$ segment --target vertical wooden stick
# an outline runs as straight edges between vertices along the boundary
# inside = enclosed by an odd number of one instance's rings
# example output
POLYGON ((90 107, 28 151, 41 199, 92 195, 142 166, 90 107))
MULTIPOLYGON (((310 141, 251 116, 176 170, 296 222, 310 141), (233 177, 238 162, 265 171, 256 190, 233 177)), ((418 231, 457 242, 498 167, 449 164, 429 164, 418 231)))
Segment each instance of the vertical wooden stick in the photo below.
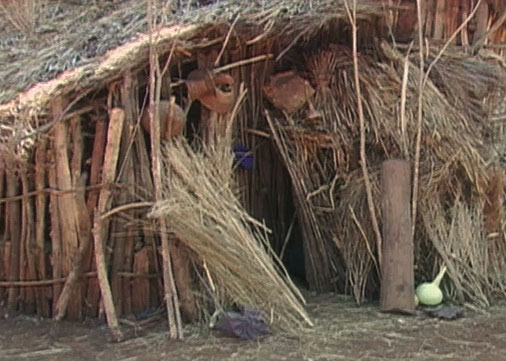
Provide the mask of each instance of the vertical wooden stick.
POLYGON ((435 39, 442 39, 444 35, 444 25, 446 20, 445 15, 446 14, 445 10, 446 2, 442 1, 437 1, 436 9, 435 14, 434 29, 432 33, 432 37, 435 39))
MULTIPOLYGON (((65 277, 72 271, 72 261, 77 255, 79 247, 79 237, 78 214, 74 193, 67 193, 58 197, 59 205, 59 220, 61 224, 63 265, 62 266, 65 277)), ((54 139, 56 155, 57 184, 59 189, 64 190, 71 190, 73 187, 73 183, 68 153, 69 149, 68 130, 68 126, 67 122, 59 122, 54 128, 54 139)), ((78 291, 71 306, 68 310, 68 317, 73 320, 79 320, 82 316, 82 300, 78 291)), ((53 116, 58 118, 63 110, 63 104, 61 100, 57 99, 53 105, 53 116)))
POLYGON ((372 192, 372 188, 367 167, 366 146, 365 144, 366 140, 365 120, 362 101, 359 72, 357 41, 358 37, 357 22, 357 14, 356 10, 357 6, 357 1, 353 0, 353 9, 350 10, 347 0, 345 4, 347 12, 352 28, 352 40, 353 62, 355 88, 357 100, 360 129, 360 163, 362 170, 367 199, 368 206, 371 218, 373 229, 376 236, 378 257, 381 272, 382 248, 382 238, 377 219, 372 192))
MULTIPOLYGON (((103 119, 97 119, 95 130, 95 137, 93 145, 89 185, 96 185, 100 183, 101 172, 103 167, 104 155, 107 136, 107 122, 103 119)), ((89 278, 87 285, 87 296, 86 303, 88 307, 87 310, 87 315, 91 317, 96 317, 98 313, 100 298, 100 289, 97 278, 89 278)), ((90 219, 93 219, 98 200, 99 194, 100 194, 98 190, 90 190, 87 201, 87 209, 90 219)), ((96 270, 96 265, 93 261, 94 248, 92 243, 86 253, 85 268, 87 270, 96 270)))
MULTIPOLYGON (((20 262, 20 248, 21 244, 20 233, 20 201, 10 201, 6 207, 6 214, 8 214, 8 221, 7 226, 9 230, 8 234, 8 238, 10 242, 10 253, 9 260, 8 279, 11 281, 16 281, 19 279, 20 269, 19 260, 20 262)), ((16 176, 16 165, 12 162, 7 163, 6 182, 6 196, 10 197, 18 195, 18 180, 16 176)), ((18 302, 19 289, 15 287, 11 287, 8 291, 8 297, 7 306, 10 313, 16 311, 18 302)))
MULTIPOLYGON (((131 314, 131 281, 122 277, 117 274, 122 271, 130 272, 132 269, 131 252, 133 252, 133 245, 134 239, 131 225, 126 230, 124 220, 115 217, 111 222, 112 234, 122 233, 112 246, 113 252, 111 256, 111 289, 116 309, 118 315, 131 314)), ((119 153, 119 167, 117 179, 120 183, 129 185, 131 186, 135 184, 134 174, 133 147, 133 137, 135 129, 133 116, 136 111, 131 101, 132 79, 131 73, 127 73, 124 77, 121 86, 121 101, 125 114, 122 138, 122 142, 119 153)), ((115 204, 125 204, 134 201, 132 194, 135 192, 132 187, 121 192, 115 199, 115 204)), ((130 214, 135 211, 126 211, 130 214)), ((131 218, 136 218, 133 214, 131 218)))
MULTIPOLYGON (((124 77, 121 88, 121 101, 122 105, 125 110, 125 124, 123 132, 123 145, 120 151, 121 167, 120 182, 130 185, 140 184, 144 187, 144 183, 136 183, 136 174, 140 165, 136 161, 135 143, 140 129, 136 127, 139 116, 138 95, 138 87, 136 79, 131 73, 127 72, 124 77)), ((123 242, 121 258, 121 262, 117 262, 117 268, 127 272, 133 271, 134 263, 134 245, 143 243, 140 237, 139 231, 136 226, 127 225, 128 228, 123 232, 125 235, 119 244, 123 242)), ((114 291, 114 282, 116 282, 117 291, 121 296, 121 309, 122 313, 127 315, 132 314, 133 309, 132 302, 133 291, 137 292, 130 279, 122 277, 117 277, 112 280, 114 291)), ((136 200, 135 189, 132 187, 127 191, 120 193, 118 201, 119 204, 129 203, 136 200)), ((127 215, 134 219, 138 218, 138 210, 127 211, 127 215)), ((114 257, 120 256, 115 254, 114 257)))
MULTIPOLYGON (((62 277, 62 255, 61 225, 59 219, 58 196, 51 192, 49 205, 50 217, 50 224, 51 250, 52 272, 52 277, 56 279, 62 277)), ((55 156, 54 143, 49 150, 48 155, 49 170, 48 171, 48 181, 50 188, 58 189, 55 162, 55 156)), ((56 302, 60 295, 62 288, 62 284, 58 283, 53 285, 53 292, 52 297, 53 301, 52 308, 52 314, 56 314, 56 302)))
MULTIPOLYGON (((98 279, 107 320, 110 329, 117 342, 122 341, 124 337, 120 330, 107 273, 107 266, 105 260, 104 242, 108 232, 108 219, 102 219, 102 214, 110 208, 112 192, 110 188, 103 188, 100 193, 97 210, 94 216, 93 232, 95 252, 95 259, 98 279)), ((123 110, 119 108, 113 108, 110 113, 109 126, 107 140, 107 145, 105 151, 103 173, 102 179, 104 183, 113 183, 115 180, 117 163, 125 114, 123 110)))
MULTIPOLYGON (((34 178, 35 186, 35 190, 39 191, 36 197, 35 204, 35 223, 35 245, 36 249, 35 251, 37 259, 37 269, 38 279, 46 279, 45 242, 46 215, 47 195, 42 190, 46 187, 47 147, 47 140, 44 136, 39 139, 35 154, 35 174, 34 178)), ((37 311, 39 316, 46 317, 50 317, 50 310, 46 294, 47 289, 43 288, 44 292, 39 293, 39 306, 37 311)))
POLYGON ((178 288, 180 304, 185 316, 186 316, 189 321, 194 322, 198 320, 198 311, 192 287, 193 283, 190 271, 190 259, 187 251, 179 240, 174 238, 169 240, 174 272, 175 281, 178 288))
MULTIPOLYGON (((21 230, 20 234, 19 267, 19 275, 18 280, 23 281, 27 280, 27 271, 26 266, 27 262, 26 257, 26 246, 28 222, 27 221, 27 199, 24 198, 20 200, 21 206, 20 224, 21 230)), ((24 287, 19 290, 18 300, 21 302, 18 306, 21 312, 29 311, 25 308, 28 303, 33 303, 33 289, 28 289, 24 287)), ((21 194, 25 193, 27 186, 27 180, 23 164, 20 164, 18 169, 19 179, 21 183, 21 194)))
MULTIPOLYGON (((72 266, 67 278, 60 296, 56 304, 56 313, 54 317, 55 321, 60 321, 64 317, 72 294, 75 295, 74 291, 79 279, 82 270, 82 266, 90 247, 91 239, 91 222, 85 200, 84 191, 85 180, 83 176, 75 186, 82 189, 75 194, 76 200, 78 219, 80 220, 79 224, 80 242, 79 249, 72 262, 72 266)), ((81 289, 76 294, 80 296, 78 302, 82 302, 82 298, 84 294, 81 289)))
POLYGON ((412 313, 415 307, 414 280, 414 264, 413 235, 411 231, 410 199, 411 193, 410 170, 409 162, 404 160, 389 160, 382 163, 381 173, 383 220, 383 254, 381 278, 380 309, 384 311, 407 313, 412 313))
POLYGON ((143 249, 135 253, 134 267, 134 271, 137 276, 132 282, 134 287, 135 291, 133 298, 133 311, 136 313, 142 312, 150 307, 150 283, 149 279, 139 276, 149 273, 149 254, 150 250, 145 246, 143 249))
MULTIPOLYGON (((22 200, 22 222, 23 226, 22 235, 22 246, 21 259, 20 263, 23 271, 20 276, 20 280, 37 280, 36 264, 35 241, 33 234, 34 215, 33 208, 33 201, 31 197, 27 197, 22 200)), ((39 306, 39 301, 41 292, 41 288, 33 288, 27 287, 25 292, 24 301, 24 312, 30 313, 34 313, 39 306)), ((27 194, 30 190, 30 186, 28 176, 28 168, 23 166, 20 175, 22 186, 22 194, 27 194)))
MULTIPOLYGON (((3 236, 0 245, 0 276, 2 279, 6 279, 7 270, 5 265, 9 264, 8 259, 7 245, 5 236, 5 232, 4 234, 0 234, 0 236, 3 236)), ((5 197, 4 190, 5 192, 5 182, 4 184, 5 176, 5 160, 0 157, 0 197, 5 197)), ((3 221, 5 225, 4 233, 8 228, 7 224, 8 220, 4 211, 6 205, 0 205, 0 221, 3 221)), ((3 300, 5 296, 5 289, 0 287, 0 300, 3 300)))
MULTIPOLYGON (((149 55, 150 63, 149 86, 149 115, 151 131, 152 168, 155 196, 155 200, 161 200, 161 163, 160 158, 161 154, 160 147, 160 130, 159 113, 158 109, 159 99, 155 99, 155 94, 156 78, 155 71, 157 68, 157 55, 153 46, 152 40, 153 32, 153 2, 148 0, 148 21, 150 41, 149 55)), ((173 275, 168 236, 166 231, 167 227, 165 220, 161 218, 158 220, 161 231, 161 239, 163 259, 163 272, 165 300, 167 308, 170 337, 172 339, 181 339, 183 338, 178 298, 173 275)))

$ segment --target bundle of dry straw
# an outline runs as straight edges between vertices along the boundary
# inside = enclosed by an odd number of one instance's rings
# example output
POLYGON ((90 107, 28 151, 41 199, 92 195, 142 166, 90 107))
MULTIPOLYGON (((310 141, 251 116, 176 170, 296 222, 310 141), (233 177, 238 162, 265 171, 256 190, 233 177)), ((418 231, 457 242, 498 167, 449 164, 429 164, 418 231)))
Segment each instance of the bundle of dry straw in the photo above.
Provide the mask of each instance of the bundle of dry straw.
POLYGON ((164 161, 165 176, 164 199, 155 204, 150 214, 153 217, 164 217, 171 231, 195 254, 194 262, 204 275, 201 279, 202 289, 207 289, 217 308, 232 304, 257 308, 267 313, 273 326, 290 331, 304 324, 312 325, 303 306, 305 300, 283 270, 269 244, 266 234, 268 230, 260 223, 248 215, 241 205, 235 188, 233 163, 234 157, 228 142, 220 142, 215 147, 204 152, 195 150, 184 139, 176 141, 165 148, 164 161))
MULTIPOLYGON (((351 51, 345 47, 331 45, 328 49, 320 50, 306 59, 306 63, 298 65, 307 69, 311 84, 315 86, 314 106, 322 117, 318 124, 308 124, 303 114, 295 114, 291 117, 270 120, 271 129, 281 153, 295 185, 302 184, 298 195, 305 207, 301 222, 314 225, 305 241, 311 242, 322 234, 335 241, 345 264, 347 280, 358 304, 367 293, 372 294, 378 286, 379 259, 366 200, 363 175, 360 171, 358 152, 359 127, 351 51), (310 200, 323 194, 326 198, 327 210, 310 200), (317 133, 321 141, 308 142, 317 133)), ((457 206, 458 201, 465 202, 469 210, 482 209, 489 184, 491 165, 504 169, 499 153, 494 150, 493 138, 504 139, 496 133, 492 138, 493 129, 498 129, 498 121, 488 117, 486 104, 492 94, 504 92, 504 73, 500 68, 470 59, 443 56, 434 63, 433 71, 428 78, 422 96, 421 152, 418 209, 422 216, 416 219, 415 255, 419 273, 430 278, 434 264, 449 258, 457 244, 441 246, 445 234, 452 232, 453 223, 443 222, 440 216, 457 206), (464 78, 468 87, 462 86, 464 78)), ((365 54, 359 56, 359 78, 366 123, 366 154, 374 203, 380 205, 378 168, 385 159, 402 158, 412 162, 415 158, 417 130, 417 100, 419 89, 420 70, 415 57, 403 54, 383 43, 382 62, 365 54)), ((494 269, 481 267, 465 275, 459 287, 460 299, 479 305, 488 305, 493 294, 504 289, 504 280, 497 277, 504 268, 503 238, 498 238, 497 252, 481 249, 483 223, 466 221, 474 230, 469 229, 468 242, 460 241, 460 247, 473 243, 473 255, 462 256, 463 261, 495 264, 494 269)), ((457 286, 464 269, 448 273, 457 286)), ((381 223, 381 210, 376 206, 376 213, 381 223)))
POLYGON ((504 269, 504 263, 497 265, 491 252, 493 243, 488 240, 486 235, 483 231, 483 212, 478 208, 467 205, 458 199, 446 215, 439 200, 435 199, 427 211, 423 213, 425 228, 432 243, 448 268, 448 273, 452 282, 448 285, 448 291, 461 302, 468 301, 475 305, 483 307, 490 306, 490 299, 501 291, 505 296, 504 281, 502 273, 504 269))

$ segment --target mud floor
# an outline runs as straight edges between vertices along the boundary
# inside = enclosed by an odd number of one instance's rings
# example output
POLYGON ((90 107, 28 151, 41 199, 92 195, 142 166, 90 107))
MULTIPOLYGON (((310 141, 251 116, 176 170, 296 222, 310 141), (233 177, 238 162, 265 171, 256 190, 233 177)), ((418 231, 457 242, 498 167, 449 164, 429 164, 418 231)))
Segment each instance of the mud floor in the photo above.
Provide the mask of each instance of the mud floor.
POLYGON ((295 361, 356 360, 445 360, 464 361, 468 360, 491 361, 506 360, 506 303, 482 311, 466 309, 464 318, 453 321, 442 321, 428 317, 420 310, 416 316, 403 316, 380 313, 376 305, 355 306, 349 298, 329 294, 310 297, 307 308, 315 323, 315 327, 298 331, 297 335, 275 334, 262 341, 242 341, 225 337, 202 326, 192 326, 185 329, 185 341, 169 341, 167 329, 163 317, 153 323, 137 328, 123 324, 122 329, 127 336, 127 340, 119 344, 109 342, 107 328, 101 321, 88 321, 76 324, 63 322, 56 328, 51 321, 23 315, 5 318, 5 310, 1 309, 0 330, 0 360, 32 360, 36 361, 91 360, 153 361, 166 360, 194 361, 260 360, 264 361, 279 360, 295 361))

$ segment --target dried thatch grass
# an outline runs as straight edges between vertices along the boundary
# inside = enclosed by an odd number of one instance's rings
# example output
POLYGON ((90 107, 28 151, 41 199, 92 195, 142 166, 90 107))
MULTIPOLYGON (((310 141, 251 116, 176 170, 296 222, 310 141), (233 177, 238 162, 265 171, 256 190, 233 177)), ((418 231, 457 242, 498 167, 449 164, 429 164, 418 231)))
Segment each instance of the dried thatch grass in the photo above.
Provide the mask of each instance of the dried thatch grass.
POLYGON ((260 308, 270 315, 272 324, 289 331, 303 324, 311 324, 303 306, 304 302, 303 297, 287 276, 282 274, 277 260, 269 245, 266 235, 268 231, 262 224, 250 217, 240 204, 234 184, 233 157, 228 142, 222 142, 206 153, 194 150, 183 140, 179 140, 165 148, 165 171, 164 200, 156 203, 150 214, 153 217, 164 217, 170 229, 198 257, 194 261, 206 271, 202 280, 213 298, 216 307, 221 307, 232 302, 239 305, 260 308))
POLYGON ((493 297, 499 294, 506 295, 504 286, 504 276, 506 269, 502 252, 499 256, 504 261, 497 263, 498 256, 497 251, 483 231, 483 213, 480 208, 467 205, 458 198, 448 212, 441 201, 433 198, 431 202, 424 204, 422 213, 426 232, 434 247, 448 268, 448 273, 452 283, 448 288, 450 295, 456 296, 459 301, 469 301, 476 305, 484 307, 489 306, 493 297))
MULTIPOLYGON (((363 174, 359 171, 354 171, 350 176, 348 183, 341 188, 339 206, 336 211, 337 222, 340 226, 333 238, 342 255, 347 267, 346 276, 356 303, 360 304, 365 297, 367 288, 372 289, 376 283, 374 274, 379 275, 379 266, 375 252, 376 246, 373 229, 369 226, 370 222, 370 214, 368 207, 365 190, 363 186, 363 174)), ((378 172, 371 172, 370 177, 374 199, 380 199, 378 172)), ((380 202, 376 202, 376 214, 381 220, 381 211, 380 202)))
MULTIPOLYGON (((315 235, 329 231, 330 239, 334 239, 343 257, 347 269, 345 278, 349 281, 357 303, 363 299, 366 287, 376 287, 378 256, 367 208, 363 179, 359 173, 358 146, 359 127, 351 51, 344 47, 333 46, 307 58, 305 66, 316 91, 314 106, 322 115, 322 121, 316 127, 322 141, 307 142, 315 133, 314 125, 304 123, 304 114, 297 114, 293 117, 272 122, 273 133, 283 136, 283 142, 277 142, 280 152, 291 156, 283 157, 288 169, 293 168, 292 181, 309 185, 300 197, 304 199, 317 190, 337 189, 326 202, 333 205, 335 211, 323 217, 319 208, 309 203, 302 222, 313 222, 315 235), (284 130, 287 125, 291 128, 289 134, 284 130)), ((446 200, 437 206, 441 213, 464 193, 469 207, 479 208, 485 196, 489 164, 500 164, 498 152, 492 151, 489 140, 492 129, 497 129, 497 122, 487 118, 485 101, 491 94, 504 91, 504 72, 500 68, 466 59, 457 59, 451 56, 443 56, 435 65, 425 87, 422 99, 423 113, 422 125, 419 200, 422 205, 429 204, 437 197, 446 200), (471 81, 476 83, 474 87, 469 86, 471 81)), ((383 54, 388 62, 380 62, 366 55, 359 56, 360 80, 366 123, 367 162, 370 167, 375 204, 380 204, 379 184, 375 172, 383 160, 401 156, 414 160, 417 129, 417 107, 419 71, 417 64, 384 43, 383 54), (400 105, 405 68, 407 73, 405 109, 400 105)), ((432 259, 446 249, 426 247, 424 257, 432 259)), ((482 297, 468 298, 478 304, 485 304, 491 293, 487 285, 482 297)), ((416 219, 417 234, 424 235, 428 224, 416 219)), ((489 260, 483 252, 474 255, 481 263, 489 260)), ((494 271, 487 268, 480 276, 493 278, 494 271)), ((506 254, 503 250, 493 256, 495 263, 506 254)), ((420 250, 424 241, 421 237, 414 245, 420 250)), ((481 224, 475 224, 476 230, 482 230, 481 224)))
POLYGON ((25 35, 30 36, 34 33, 37 17, 39 12, 44 3, 44 0, 2 0, 0 3, 0 15, 8 21, 12 26, 25 35))
POLYGON ((311 289, 321 292, 335 290, 335 282, 338 273, 337 250, 332 241, 332 235, 335 231, 335 225, 333 215, 335 208, 335 193, 338 187, 337 178, 332 172, 335 167, 335 163, 325 161, 332 157, 333 149, 320 149, 318 137, 305 137, 298 132, 293 122, 288 126, 282 126, 280 122, 267 114, 267 118, 277 146, 285 163, 291 178, 298 218, 304 237, 304 248, 306 260, 306 278, 311 289))
MULTIPOLYGON (((147 11, 146 0, 123 0, 118 3, 112 4, 108 2, 80 5, 51 3, 42 13, 44 25, 37 29, 39 37, 37 42, 27 42, 5 29, 5 39, 0 39, 0 58, 0 62, 4 65, 0 70, 0 76, 5 86, 0 87, 0 104, 13 100, 17 93, 24 91, 35 83, 53 79, 64 71, 92 64, 96 66, 101 61, 100 57, 110 50, 127 43, 147 32, 147 11), (11 60, 16 53, 16 61, 11 60)), ((202 7, 197 1, 188 1, 178 7, 176 2, 155 1, 154 15, 160 27, 176 26, 201 25, 202 29, 228 25, 230 20, 240 14, 240 21, 236 27, 237 32, 243 26, 253 38, 258 35, 264 37, 279 36, 281 30, 288 45, 302 33, 306 36, 317 31, 325 22, 345 17, 343 1, 327 0, 312 1, 300 0, 243 1, 219 0, 202 7), (251 34, 253 28, 256 34, 251 34)), ((364 18, 384 15, 385 7, 380 3, 373 3, 369 1, 359 1, 358 13, 364 18)), ((147 52, 142 52, 129 59, 135 63, 146 61, 147 52)), ((116 70, 116 72, 132 68, 136 64, 128 64, 116 70)), ((23 2, 35 2, 35 0, 23 0, 23 2)), ((4 30, 0 24, 0 33, 4 30)))

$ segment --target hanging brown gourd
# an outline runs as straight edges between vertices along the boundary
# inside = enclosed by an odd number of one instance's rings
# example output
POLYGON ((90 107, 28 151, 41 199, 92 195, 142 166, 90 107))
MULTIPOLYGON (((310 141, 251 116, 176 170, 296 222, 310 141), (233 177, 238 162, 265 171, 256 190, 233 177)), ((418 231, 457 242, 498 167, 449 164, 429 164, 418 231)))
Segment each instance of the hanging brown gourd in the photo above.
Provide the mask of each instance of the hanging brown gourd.
MULTIPOLYGON (((182 135, 186 122, 185 113, 181 107, 175 103, 175 97, 171 97, 170 101, 166 100, 160 100, 159 105, 160 133, 162 139, 168 140, 174 137, 182 135)), ((144 130, 149 134, 151 129, 148 111, 145 111, 141 119, 141 124, 144 130)))
POLYGON ((231 111, 235 103, 235 96, 233 87, 234 83, 234 79, 229 74, 214 74, 211 70, 197 69, 189 73, 186 83, 188 91, 188 95, 191 100, 198 100, 208 109, 219 114, 227 113, 231 111))
POLYGON ((268 85, 264 86, 263 90, 266 97, 275 107, 284 111, 288 114, 292 114, 303 106, 313 95, 315 91, 307 81, 299 76, 294 71, 286 71, 288 72, 279 73, 272 76, 268 85))

